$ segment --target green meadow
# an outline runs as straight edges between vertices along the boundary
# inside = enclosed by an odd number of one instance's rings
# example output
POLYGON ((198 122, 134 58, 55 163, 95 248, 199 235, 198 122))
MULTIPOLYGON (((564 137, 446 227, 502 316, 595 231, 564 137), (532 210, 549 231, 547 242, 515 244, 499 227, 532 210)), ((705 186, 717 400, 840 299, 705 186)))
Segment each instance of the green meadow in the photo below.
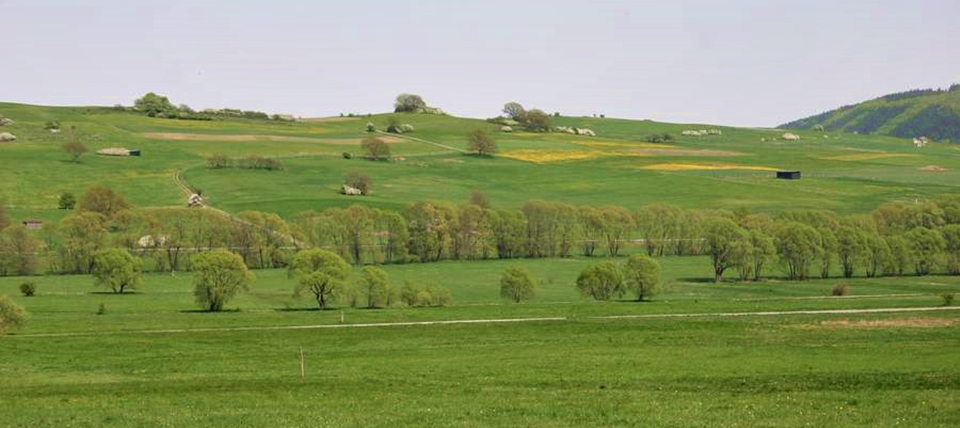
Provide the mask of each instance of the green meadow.
POLYGON ((549 133, 500 133, 497 126, 481 120, 442 116, 397 114, 401 122, 416 126, 415 141, 387 135, 394 158, 389 163, 360 160, 359 141, 368 135, 364 128, 368 120, 384 130, 390 115, 294 122, 259 121, 238 119, 203 122, 151 118, 104 108, 55 108, 0 103, 0 113, 18 122, 7 130, 19 136, 19 142, 0 146, 2 192, 15 218, 32 217, 55 220, 65 215, 55 207, 57 198, 63 192, 81 194, 89 184, 108 184, 129 197, 137 207, 182 206, 186 198, 173 179, 179 175, 189 187, 202 190, 211 205, 235 213, 250 209, 290 216, 302 211, 357 203, 382 208, 399 208, 418 200, 463 203, 473 190, 483 190, 497 207, 515 208, 532 199, 563 201, 579 205, 618 204, 632 209, 649 203, 667 203, 685 207, 734 209, 744 207, 756 212, 777 212, 790 209, 829 209, 842 213, 868 212, 883 202, 920 200, 955 191, 960 179, 960 151, 956 145, 934 143, 918 150, 906 139, 838 133, 800 132, 801 141, 780 140, 783 130, 735 128, 614 119, 554 117, 554 124, 594 129, 596 137, 549 133), (206 169, 205 159, 215 153, 234 158, 257 155, 282 159, 284 170, 206 169), (483 128, 496 139, 501 156, 487 159, 464 155, 468 131, 483 128), (373 180, 372 195, 353 199, 337 193, 345 175, 354 170, 365 171, 373 180), (58 146, 71 138, 70 127, 76 127, 72 137, 85 143, 91 151, 74 164, 58 146), (106 157, 91 153, 106 146, 142 149, 143 157, 106 157), (774 180, 773 169, 802 170, 804 178, 798 181, 774 180), (645 143, 646 135, 668 132, 678 140, 665 144, 645 143), (680 135, 686 129, 720 129, 723 135, 693 137, 680 135), (64 130, 55 135, 43 130, 44 122, 58 120, 64 130), (341 156, 346 151, 356 156, 348 160, 341 156))
MULTIPOLYGON (((98 290, 87 275, 43 277, 36 296, 15 298, 33 314, 29 326, 0 341, 4 426, 547 426, 954 426, 960 422, 960 379, 955 350, 960 343, 957 310, 863 314, 790 314, 729 317, 710 314, 891 308, 940 308, 939 292, 960 289, 960 277, 854 279, 848 297, 829 297, 834 280, 799 283, 775 280, 745 284, 709 284, 709 262, 703 257, 663 257, 665 292, 652 302, 619 301, 599 303, 579 299, 572 280, 588 259, 433 263, 385 267, 394 283, 407 278, 447 285, 455 297, 452 305, 440 308, 355 309, 342 305, 318 312, 310 299, 292 297, 293 282, 282 270, 260 270, 250 292, 231 302, 223 313, 200 313, 193 304, 189 274, 146 276, 144 285, 132 294, 116 295, 98 290), (498 299, 498 277, 505 266, 524 266, 542 280, 537 299, 518 305, 498 299), (459 320, 511 320, 515 322, 448 323, 459 320)), ((1 278, 0 293, 14 295, 21 278, 1 278)))
MULTIPOLYGON (((579 272, 598 258, 462 261, 382 266, 396 288, 406 281, 449 288, 454 300, 445 307, 361 309, 340 302, 321 312, 310 298, 292 295, 296 282, 283 270, 257 270, 250 291, 229 302, 222 313, 203 313, 194 302, 191 273, 145 274, 143 287, 121 296, 95 287, 91 275, 0 277, 0 290, 31 313, 28 325, 0 339, 0 427, 303 426, 567 427, 652 426, 699 427, 894 426, 943 427, 960 426, 960 312, 944 305, 940 294, 960 291, 960 276, 893 277, 786 281, 774 276, 759 282, 715 283, 707 256, 661 257, 664 291, 651 302, 596 302, 581 298, 574 285, 579 272), (514 265, 527 268, 539 282, 537 296, 519 305, 499 298, 500 274, 514 265), (29 280, 37 283, 36 296, 19 296, 18 284, 29 280), (841 281, 851 288, 847 296, 830 296, 841 281)), ((250 210, 276 213, 288 220, 299 212, 358 204, 398 210, 418 200, 465 203, 473 190, 483 190, 495 207, 516 208, 533 199, 637 208, 651 203, 771 213, 797 209, 828 209, 844 214, 866 213, 883 203, 920 201, 959 191, 960 146, 934 143, 918 149, 905 139, 834 132, 800 131, 801 141, 782 140, 783 131, 601 118, 555 117, 554 125, 591 128, 598 136, 504 132, 482 120, 426 115, 396 115, 417 130, 406 136, 381 135, 393 150, 390 162, 362 160, 359 143, 369 122, 384 130, 392 114, 287 122, 234 119, 202 122, 156 119, 99 107, 45 107, 0 103, 0 114, 18 122, 2 130, 18 136, 16 143, 0 143, 0 193, 12 218, 57 221, 70 212, 56 209, 61 193, 80 195, 91 184, 105 184, 127 196, 137 208, 184 206, 187 198, 180 184, 202 191, 211 206, 233 214, 250 210), (205 160, 216 153, 235 158, 257 155, 281 159, 283 170, 209 169, 205 160), (499 155, 487 159, 464 154, 469 131, 483 128, 498 141, 499 155), (363 170, 374 181, 371 195, 351 198, 337 193, 346 173, 363 170), (73 138, 91 149, 74 164, 59 146, 73 138), (142 157, 99 157, 94 151, 108 146, 142 150, 142 157), (775 180, 773 170, 802 170, 802 180, 775 180), (671 133, 677 141, 660 144, 644 142, 650 134, 671 133), (682 136, 683 130, 720 129, 721 135, 682 136), (59 134, 42 129, 54 119, 62 124, 59 134)))

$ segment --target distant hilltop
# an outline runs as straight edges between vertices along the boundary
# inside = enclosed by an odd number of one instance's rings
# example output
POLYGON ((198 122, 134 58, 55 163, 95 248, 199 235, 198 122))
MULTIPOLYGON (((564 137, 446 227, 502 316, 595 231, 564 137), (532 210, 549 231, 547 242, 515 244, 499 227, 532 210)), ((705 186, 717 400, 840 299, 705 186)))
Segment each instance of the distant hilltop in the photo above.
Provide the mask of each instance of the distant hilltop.
POLYGON ((909 138, 925 137, 931 140, 960 143, 960 84, 954 84, 947 89, 921 89, 891 94, 857 104, 845 106, 826 112, 787 123, 778 127, 785 129, 807 129, 840 130, 865 134, 877 134, 909 138))

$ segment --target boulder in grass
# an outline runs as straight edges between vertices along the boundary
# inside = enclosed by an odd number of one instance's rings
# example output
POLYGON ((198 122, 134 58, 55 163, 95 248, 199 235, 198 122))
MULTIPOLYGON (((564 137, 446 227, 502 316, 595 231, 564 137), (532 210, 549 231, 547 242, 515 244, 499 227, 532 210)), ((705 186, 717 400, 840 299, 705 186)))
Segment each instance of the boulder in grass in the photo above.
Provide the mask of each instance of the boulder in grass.
POLYGON ((17 137, 15 135, 8 132, 2 132, 4 133, 0 133, 0 142, 13 142, 17 141, 17 137))
POLYGON ((513 128, 510 126, 504 125, 500 127, 500 131, 506 133, 513 132, 513 128))
POLYGON ((596 136, 595 132, 589 129, 583 128, 578 128, 574 131, 576 131, 577 135, 586 136, 592 136, 590 137, 596 136))
POLYGON ((782 139, 792 141, 796 141, 801 139, 802 138, 798 135, 791 133, 785 133, 782 135, 782 139))
POLYGON ((16 122, 9 118, 4 117, 0 117, 0 126, 11 126, 15 124, 15 123, 16 122))

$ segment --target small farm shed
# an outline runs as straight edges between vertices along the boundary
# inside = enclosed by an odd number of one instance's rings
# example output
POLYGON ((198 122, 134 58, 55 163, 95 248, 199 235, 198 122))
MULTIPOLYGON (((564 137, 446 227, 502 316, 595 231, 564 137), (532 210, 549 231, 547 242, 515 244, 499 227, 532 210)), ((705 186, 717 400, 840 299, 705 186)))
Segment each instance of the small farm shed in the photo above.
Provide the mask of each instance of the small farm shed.
POLYGON ((776 171, 776 179, 786 179, 795 180, 801 178, 801 171, 776 171))

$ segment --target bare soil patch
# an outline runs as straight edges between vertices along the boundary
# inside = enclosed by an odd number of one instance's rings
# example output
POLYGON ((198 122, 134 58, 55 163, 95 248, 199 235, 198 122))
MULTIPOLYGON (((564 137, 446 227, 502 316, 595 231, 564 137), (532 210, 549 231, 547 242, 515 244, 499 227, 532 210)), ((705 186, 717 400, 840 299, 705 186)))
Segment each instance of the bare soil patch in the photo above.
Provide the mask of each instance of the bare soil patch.
POLYGON ((828 320, 822 321, 817 324, 807 327, 818 328, 933 328, 952 327, 957 325, 957 319, 939 318, 902 318, 900 319, 866 320, 851 320, 847 319, 837 320, 828 320))
MULTIPOLYGON (((324 144, 359 145, 363 138, 318 138, 272 135, 238 134, 201 134, 179 133, 144 133, 143 135, 148 138, 175 141, 206 141, 229 142, 247 142, 264 141, 287 142, 309 143, 324 144)), ((390 136, 379 136, 380 139, 387 143, 398 143, 404 141, 402 139, 390 136)))
POLYGON ((940 172, 945 170, 945 168, 935 165, 930 165, 920 168, 920 170, 927 172, 940 172))

